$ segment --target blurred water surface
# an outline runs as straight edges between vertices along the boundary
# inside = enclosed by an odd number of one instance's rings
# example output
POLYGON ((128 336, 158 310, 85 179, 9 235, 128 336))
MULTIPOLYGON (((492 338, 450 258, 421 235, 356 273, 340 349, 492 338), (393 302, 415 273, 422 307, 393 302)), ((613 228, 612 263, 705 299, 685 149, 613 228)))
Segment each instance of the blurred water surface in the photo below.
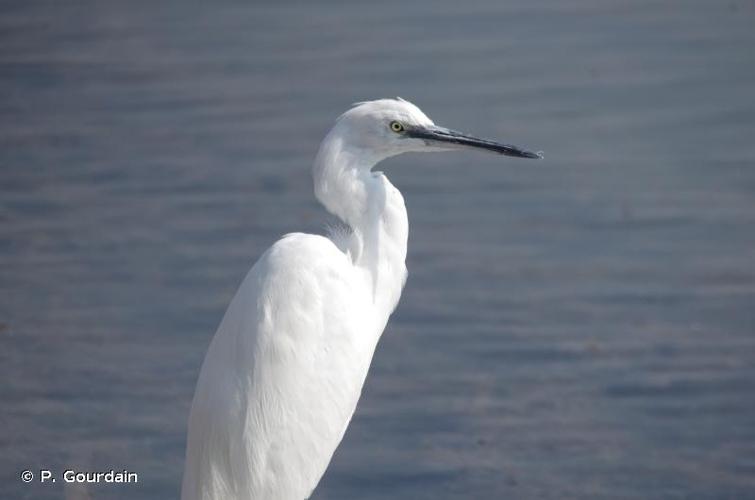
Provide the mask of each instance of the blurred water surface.
POLYGON ((314 499, 437 499, 490 498, 755 499, 755 8, 749 1, 689 1, 441 2, 311 3, 3 2, 0 29, 0 497, 11 499, 158 499, 178 497, 189 405, 204 351, 237 285, 261 252, 286 231, 321 231, 327 218, 312 196, 309 168, 320 140, 338 115, 357 100, 399 95, 421 106, 437 123, 545 151, 547 160, 537 163, 477 154, 419 155, 394 158, 380 167, 405 194, 411 222, 408 285, 377 351, 359 409, 314 499), (140 473, 138 485, 80 487, 20 482, 21 469, 128 469, 140 473))

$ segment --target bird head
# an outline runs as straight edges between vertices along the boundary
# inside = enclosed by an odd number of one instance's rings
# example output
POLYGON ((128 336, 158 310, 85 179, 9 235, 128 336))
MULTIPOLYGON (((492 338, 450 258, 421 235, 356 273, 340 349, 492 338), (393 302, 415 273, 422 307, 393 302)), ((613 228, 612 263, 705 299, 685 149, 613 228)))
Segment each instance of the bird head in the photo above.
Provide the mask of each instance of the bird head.
POLYGON ((437 125, 415 105, 401 98, 383 99, 358 103, 339 118, 334 131, 338 131, 345 145, 376 161, 407 152, 427 152, 466 149, 478 149, 513 157, 541 159, 543 154, 528 151, 514 146, 476 137, 437 125))

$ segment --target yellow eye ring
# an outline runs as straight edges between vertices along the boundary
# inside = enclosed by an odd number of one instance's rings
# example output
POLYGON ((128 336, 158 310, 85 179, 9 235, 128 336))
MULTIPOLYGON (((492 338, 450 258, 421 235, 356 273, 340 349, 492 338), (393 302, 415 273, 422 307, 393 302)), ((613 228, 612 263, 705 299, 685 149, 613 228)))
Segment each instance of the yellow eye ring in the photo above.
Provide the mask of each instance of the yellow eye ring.
POLYGON ((404 131, 404 127, 400 122, 396 121, 391 121, 390 126, 391 130, 396 133, 400 133, 404 131))

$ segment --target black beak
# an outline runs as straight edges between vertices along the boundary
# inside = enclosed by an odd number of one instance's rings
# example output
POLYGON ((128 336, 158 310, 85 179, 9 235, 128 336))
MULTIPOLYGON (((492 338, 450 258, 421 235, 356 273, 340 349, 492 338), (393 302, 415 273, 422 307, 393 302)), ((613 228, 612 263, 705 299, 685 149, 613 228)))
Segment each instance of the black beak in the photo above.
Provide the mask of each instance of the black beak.
POLYGON ((512 145, 504 144, 490 140, 477 138, 466 134, 442 127, 433 126, 431 127, 409 127, 405 133, 407 137, 424 140, 428 146, 434 146, 446 149, 465 149, 470 148, 487 150, 503 155, 522 158, 539 159, 543 158, 542 152, 527 151, 512 145))

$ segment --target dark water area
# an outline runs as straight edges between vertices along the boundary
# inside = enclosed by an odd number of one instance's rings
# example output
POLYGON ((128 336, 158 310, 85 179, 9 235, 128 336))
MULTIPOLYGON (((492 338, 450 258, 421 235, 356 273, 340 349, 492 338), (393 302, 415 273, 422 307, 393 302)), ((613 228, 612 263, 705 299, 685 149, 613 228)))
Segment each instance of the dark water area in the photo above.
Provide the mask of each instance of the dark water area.
POLYGON ((2 2, 0 26, 0 497, 10 499, 161 499, 178 498, 189 406, 202 358, 224 310, 250 265, 280 235, 293 231, 322 232, 327 216, 314 200, 309 169, 318 145, 335 118, 354 101, 399 95, 416 103, 439 124, 545 151, 546 160, 536 163, 479 154, 405 155, 379 166, 405 195, 411 226, 407 288, 376 353, 356 415, 313 499, 755 499, 755 5, 745 1, 442 2, 312 3, 2 2), (139 473, 139 484, 78 486, 20 481, 22 469, 124 469, 139 473))

